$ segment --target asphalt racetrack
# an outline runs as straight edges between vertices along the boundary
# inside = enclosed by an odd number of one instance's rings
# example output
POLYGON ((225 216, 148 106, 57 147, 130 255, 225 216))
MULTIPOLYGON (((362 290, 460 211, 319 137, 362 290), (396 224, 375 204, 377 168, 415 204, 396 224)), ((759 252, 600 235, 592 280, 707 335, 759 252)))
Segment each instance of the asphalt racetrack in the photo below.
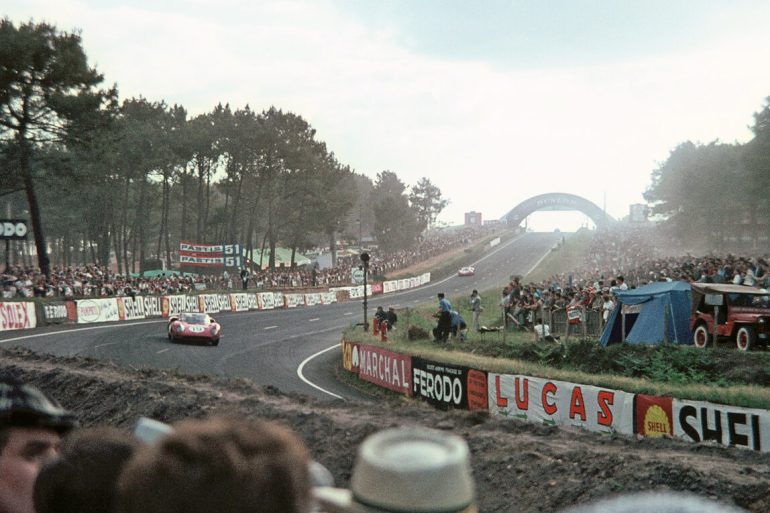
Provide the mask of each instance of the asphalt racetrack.
MULTIPOLYGON (((21 347, 58 356, 86 356, 137 369, 145 368, 168 369, 187 374, 200 374, 247 378, 259 385, 271 385, 286 393, 298 393, 328 400, 365 400, 364 396, 336 380, 334 373, 335 363, 340 360, 339 344, 343 328, 363 321, 363 301, 358 300, 329 305, 292 309, 212 314, 223 326, 221 343, 218 347, 171 344, 166 337, 167 320, 161 319, 95 325, 51 326, 29 330, 0 333, 0 347, 21 347)), ((368 301, 369 319, 377 306, 401 308, 435 302, 437 292, 444 292, 449 296, 469 296, 472 289, 484 290, 502 288, 512 275, 524 275, 531 271, 562 237, 561 233, 528 233, 493 248, 474 264, 477 273, 471 277, 453 276, 410 291, 375 296, 368 301)), ((487 308, 497 304, 499 296, 482 298, 487 308)))

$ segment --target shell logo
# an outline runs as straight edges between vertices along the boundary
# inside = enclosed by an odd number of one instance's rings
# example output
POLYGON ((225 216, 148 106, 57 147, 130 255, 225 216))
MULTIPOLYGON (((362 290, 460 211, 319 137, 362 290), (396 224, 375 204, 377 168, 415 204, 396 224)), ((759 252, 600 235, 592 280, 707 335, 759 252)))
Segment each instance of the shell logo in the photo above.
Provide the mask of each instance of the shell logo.
POLYGON ((669 435, 672 433, 671 425, 667 414, 659 405, 653 405, 647 409, 644 418, 644 422, 643 426, 645 435, 649 437, 661 437, 669 435))

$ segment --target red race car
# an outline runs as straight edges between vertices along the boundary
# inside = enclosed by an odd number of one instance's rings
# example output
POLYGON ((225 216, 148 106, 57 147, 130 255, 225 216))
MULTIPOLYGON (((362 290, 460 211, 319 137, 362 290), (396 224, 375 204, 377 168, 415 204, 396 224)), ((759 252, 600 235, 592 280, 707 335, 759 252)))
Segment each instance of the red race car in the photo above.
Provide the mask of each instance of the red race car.
POLYGON ((463 267, 458 270, 458 276, 474 276, 475 272, 475 268, 471 266, 465 266, 467 267, 463 267))
POLYGON ((182 341, 207 343, 207 345, 218 346, 221 334, 221 327, 218 322, 205 313, 182 313, 177 316, 170 317, 168 325, 168 339, 172 342, 182 341))

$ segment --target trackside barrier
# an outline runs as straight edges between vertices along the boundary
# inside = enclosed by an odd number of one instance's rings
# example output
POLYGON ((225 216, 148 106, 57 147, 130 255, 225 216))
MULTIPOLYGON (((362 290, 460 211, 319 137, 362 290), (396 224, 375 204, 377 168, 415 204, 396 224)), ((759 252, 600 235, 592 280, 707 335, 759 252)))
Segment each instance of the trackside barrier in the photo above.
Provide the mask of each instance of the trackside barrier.
MULTIPOLYGON (((39 304, 35 301, 0 301, 0 331, 30 329, 41 325, 65 323, 87 324, 101 322, 127 321, 148 318, 168 318, 184 312, 197 312, 216 313, 224 311, 238 312, 279 308, 289 308, 330 304, 349 299, 363 298, 364 291, 363 286, 329 288, 327 292, 298 293, 266 292, 254 293, 242 292, 189 295, 180 294, 157 296, 123 296, 69 300, 40 300, 39 304)), ((430 283, 430 272, 419 277, 367 285, 367 294, 371 295, 375 291, 385 293, 430 283)))
POLYGON ((590 431, 650 437, 667 436, 691 442, 707 442, 770 453, 770 411, 665 397, 649 396, 594 386, 521 375, 500 374, 396 353, 382 347, 342 340, 343 367, 363 380, 404 395, 424 400, 441 409, 452 408, 489 411, 491 415, 549 425, 579 427, 590 431))

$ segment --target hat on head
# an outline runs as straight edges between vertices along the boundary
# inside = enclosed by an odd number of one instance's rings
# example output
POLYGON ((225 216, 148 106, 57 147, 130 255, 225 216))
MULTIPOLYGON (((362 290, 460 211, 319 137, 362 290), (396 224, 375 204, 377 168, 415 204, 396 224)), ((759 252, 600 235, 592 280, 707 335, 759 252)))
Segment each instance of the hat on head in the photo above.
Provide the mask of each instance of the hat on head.
POLYGON ((0 428, 11 427, 35 427, 52 429, 60 433, 65 433, 77 425, 74 414, 62 408, 60 404, 47 396, 41 391, 32 385, 24 384, 12 379, 0 379, 0 428))
POLYGON ((475 512, 475 487, 471 473, 468 446, 462 438, 442 432, 425 428, 398 428, 381 431, 365 439, 359 448, 351 479, 350 489, 330 488, 314 488, 314 494, 322 511, 329 513, 423 513, 468 513, 475 512))

